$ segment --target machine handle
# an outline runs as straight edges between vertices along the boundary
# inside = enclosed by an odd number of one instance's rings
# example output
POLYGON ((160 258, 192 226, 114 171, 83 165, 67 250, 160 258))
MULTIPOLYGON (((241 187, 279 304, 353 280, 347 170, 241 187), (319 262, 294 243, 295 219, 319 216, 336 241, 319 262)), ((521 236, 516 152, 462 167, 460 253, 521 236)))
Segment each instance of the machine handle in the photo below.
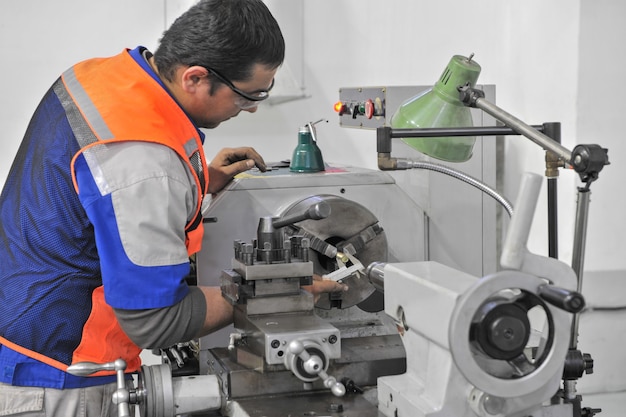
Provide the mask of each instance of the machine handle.
POLYGON ((577 313, 583 310, 585 306, 585 301, 583 295, 575 291, 562 288, 546 284, 539 287, 538 291, 539 295, 542 299, 559 308, 571 313, 577 313))
POLYGON ((301 221, 310 219, 314 220, 318 220, 323 219, 329 216, 331 211, 331 207, 326 201, 321 201, 315 204, 314 204, 308 208, 305 212, 291 216, 281 219, 277 219, 273 220, 272 225, 276 229, 296 223, 301 221))
POLYGON ((126 362, 122 359, 118 359, 112 362, 101 364, 90 362, 81 362, 71 365, 67 369, 68 373, 78 376, 87 376, 100 371, 115 371, 117 378, 117 390, 112 394, 112 402, 118 406, 118 413, 119 417, 131 417, 129 404, 130 402, 130 393, 126 385, 124 372, 127 366, 126 362))
MULTIPOLYGON (((68 373, 72 374, 76 376, 87 376, 95 373, 101 371, 117 371, 116 364, 117 361, 102 364, 90 362, 81 362, 71 365, 67 369, 68 373)), ((123 363, 124 369, 126 368, 126 362, 123 363)))
POLYGON ((308 374, 317 375, 321 378, 325 387, 330 389, 333 394, 338 397, 345 395, 346 389, 342 383, 337 381, 335 377, 328 375, 325 371, 323 361, 319 356, 310 354, 305 348, 303 343, 298 340, 294 340, 288 345, 289 352, 299 357, 302 361, 303 368, 308 374))

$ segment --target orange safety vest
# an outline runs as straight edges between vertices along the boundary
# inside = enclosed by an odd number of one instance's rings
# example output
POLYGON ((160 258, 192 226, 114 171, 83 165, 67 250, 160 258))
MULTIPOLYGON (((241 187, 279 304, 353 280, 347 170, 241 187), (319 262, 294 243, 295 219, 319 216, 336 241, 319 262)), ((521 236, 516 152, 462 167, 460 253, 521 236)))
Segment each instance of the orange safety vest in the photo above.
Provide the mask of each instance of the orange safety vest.
MULTIPOLYGON (((190 256, 200 250, 203 233, 203 227, 201 211, 202 199, 208 191, 208 172, 200 134, 183 110, 162 86, 135 61, 125 49, 121 54, 108 58, 100 58, 84 61, 67 70, 60 78, 73 103, 63 103, 67 110, 78 110, 91 133, 85 137, 75 134, 82 149, 72 158, 72 177, 76 191, 80 193, 75 175, 74 166, 77 157, 85 150, 103 144, 127 141, 141 141, 165 145, 175 151, 188 166, 194 177, 199 196, 194 216, 185 228, 187 249, 190 256)), ((104 290, 101 285, 92 292, 92 310, 84 326, 81 342, 73 354, 72 363, 86 362, 105 363, 121 358, 127 362, 127 372, 137 371, 142 363, 139 357, 141 349, 131 341, 121 328, 112 309, 104 300, 104 290)), ((16 351, 66 372, 68 365, 20 346, 0 337, 0 343, 16 351)), ((100 372, 94 375, 104 375, 112 372, 100 372)))

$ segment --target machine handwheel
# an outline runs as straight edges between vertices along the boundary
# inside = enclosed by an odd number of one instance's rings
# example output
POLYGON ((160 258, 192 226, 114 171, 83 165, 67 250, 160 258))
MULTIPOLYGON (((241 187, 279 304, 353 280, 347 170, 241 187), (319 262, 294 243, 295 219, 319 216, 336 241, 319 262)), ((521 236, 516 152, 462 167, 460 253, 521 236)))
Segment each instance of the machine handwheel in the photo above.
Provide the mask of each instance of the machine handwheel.
MULTIPOLYGON (((534 372, 546 358, 546 353, 550 351, 554 336, 552 315, 546 304, 536 295, 522 290, 504 290, 483 303, 473 317, 470 329, 470 341, 472 349, 483 358, 486 363, 493 361, 505 361, 510 367, 481 366, 486 372, 498 377, 519 378, 534 372), (529 344, 531 335, 535 335, 529 314, 545 320, 544 331, 529 344)), ((482 362, 477 357, 477 364, 482 362)))
POLYGON ((546 284, 545 280, 517 271, 503 271, 481 279, 461 296, 451 317, 449 332, 449 344, 454 362, 465 378, 478 389, 503 398, 519 397, 531 393, 562 372, 563 361, 569 346, 570 317, 566 312, 544 302, 539 295, 541 286, 546 284), (538 326, 534 326, 538 315, 544 329, 537 334, 538 326))
POLYGON ((328 367, 328 362, 325 354, 316 343, 309 341, 304 341, 302 344, 303 348, 309 355, 319 358, 318 370, 309 372, 305 367, 302 358, 296 353, 288 349, 284 360, 286 367, 292 371, 296 377, 305 382, 311 382, 317 380, 319 377, 319 371, 325 371, 328 367))

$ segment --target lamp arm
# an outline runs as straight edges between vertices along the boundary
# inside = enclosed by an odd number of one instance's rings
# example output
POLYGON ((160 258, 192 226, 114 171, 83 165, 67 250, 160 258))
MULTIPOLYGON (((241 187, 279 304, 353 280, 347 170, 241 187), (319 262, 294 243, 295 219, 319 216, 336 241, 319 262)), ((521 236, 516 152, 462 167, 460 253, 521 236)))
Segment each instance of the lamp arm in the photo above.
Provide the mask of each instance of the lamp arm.
POLYGON ((599 173, 605 165, 609 165, 608 156, 608 150, 597 145, 577 145, 572 152, 550 138, 494 104, 485 99, 483 91, 466 84, 457 88, 460 94, 460 100, 467 106, 480 109, 540 146, 545 150, 551 152, 568 164, 580 175, 582 181, 589 183, 597 179, 599 173))

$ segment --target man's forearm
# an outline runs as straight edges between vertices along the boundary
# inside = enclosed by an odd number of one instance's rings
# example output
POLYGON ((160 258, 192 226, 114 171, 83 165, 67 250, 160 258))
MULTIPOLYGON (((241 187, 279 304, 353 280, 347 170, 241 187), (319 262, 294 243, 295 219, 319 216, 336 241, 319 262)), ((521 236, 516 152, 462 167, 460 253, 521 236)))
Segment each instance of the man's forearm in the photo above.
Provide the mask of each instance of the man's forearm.
POLYGON ((192 287, 185 298, 175 305, 163 308, 138 310, 114 309, 119 323, 127 335, 140 347, 147 349, 168 347, 177 343, 188 341, 196 337, 204 327, 207 307, 204 292, 198 288, 192 287))
POLYGON ((220 287, 209 287, 204 286, 200 287, 205 297, 206 303, 206 313, 203 328, 198 336, 203 336, 226 326, 233 322, 233 306, 222 296, 220 287))

